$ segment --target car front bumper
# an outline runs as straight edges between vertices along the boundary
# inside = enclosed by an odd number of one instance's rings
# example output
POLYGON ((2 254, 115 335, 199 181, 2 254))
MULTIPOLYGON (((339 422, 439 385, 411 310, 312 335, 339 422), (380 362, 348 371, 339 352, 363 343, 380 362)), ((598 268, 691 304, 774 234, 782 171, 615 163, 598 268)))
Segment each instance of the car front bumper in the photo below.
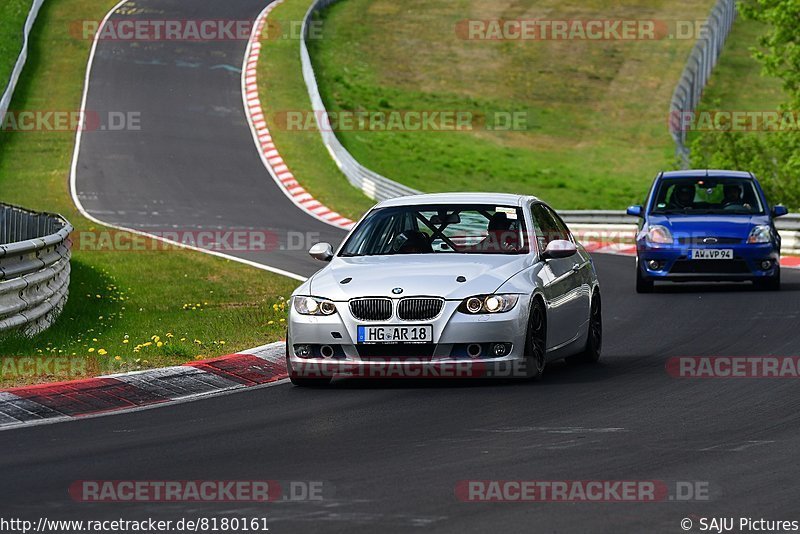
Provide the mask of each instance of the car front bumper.
POLYGON ((437 318, 427 321, 402 321, 395 318, 385 321, 361 321, 352 316, 347 302, 336 302, 337 312, 329 316, 313 316, 301 315, 292 308, 289 315, 287 338, 287 358, 290 372, 296 376, 311 377, 341 375, 372 377, 459 377, 508 376, 523 373, 524 351, 528 317, 529 297, 521 295, 515 307, 508 312, 495 314, 469 315, 456 311, 462 301, 447 301, 442 312, 437 318), (431 344, 366 344, 357 342, 357 327, 380 325, 405 326, 432 325, 433 337, 431 344), (505 354, 496 357, 491 349, 497 344, 505 345, 505 354), (481 346, 481 354, 470 356, 468 351, 470 345, 481 346), (309 354, 302 358, 298 353, 304 345, 309 354), (328 354, 323 356, 323 346, 328 354))
POLYGON ((780 255, 778 247, 773 243, 759 244, 744 244, 704 246, 696 245, 653 245, 641 240, 637 246, 638 267, 643 277, 650 280, 683 281, 743 281, 774 277, 779 269, 780 255), (733 249, 733 260, 691 260, 692 249, 733 249), (769 267, 765 269, 762 262, 769 262, 769 267), (658 262, 658 266, 653 266, 650 262, 658 262))

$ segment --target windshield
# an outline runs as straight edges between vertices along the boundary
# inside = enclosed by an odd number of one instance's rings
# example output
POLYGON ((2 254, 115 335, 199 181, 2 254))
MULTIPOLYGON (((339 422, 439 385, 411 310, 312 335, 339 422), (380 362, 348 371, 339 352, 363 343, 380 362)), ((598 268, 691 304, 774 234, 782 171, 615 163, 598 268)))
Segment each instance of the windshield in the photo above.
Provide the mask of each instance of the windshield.
POLYGON ((422 205, 384 208, 373 210, 359 225, 345 244, 339 256, 346 257, 405 254, 520 254, 528 252, 522 210, 518 207, 490 205, 422 205))
POLYGON ((744 178, 711 178, 703 177, 699 178, 666 179, 661 181, 651 213, 656 214, 763 214, 763 209, 760 197, 752 180, 744 178))

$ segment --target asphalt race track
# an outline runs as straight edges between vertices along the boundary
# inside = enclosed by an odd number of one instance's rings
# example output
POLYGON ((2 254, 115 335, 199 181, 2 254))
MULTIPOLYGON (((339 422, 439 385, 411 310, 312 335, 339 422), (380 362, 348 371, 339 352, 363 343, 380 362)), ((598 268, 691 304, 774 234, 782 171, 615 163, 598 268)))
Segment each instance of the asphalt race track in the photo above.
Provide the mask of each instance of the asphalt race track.
MULTIPOLYGON (((98 43, 90 80, 86 110, 105 118, 109 113, 131 112, 139 115, 140 130, 90 131, 83 133, 76 174, 76 187, 79 199, 88 213, 105 222, 149 232, 216 230, 249 230, 268 232, 278 238, 278 247, 268 252, 245 251, 230 254, 306 276, 320 268, 306 253, 309 239, 338 243, 345 233, 306 214, 292 204, 268 174, 260 158, 247 123, 242 97, 240 72, 247 40, 223 40, 210 42, 150 41, 139 42, 104 40, 98 43)), ((151 18, 159 20, 220 20, 253 21, 267 3, 262 0, 192 0, 143 0, 135 2, 135 12, 113 15, 111 21, 123 18, 151 18)))
MULTIPOLYGON (((681 532, 680 519, 711 516, 795 519, 800 462, 800 396, 792 379, 686 379, 669 377, 664 364, 673 356, 798 356, 800 271, 785 272, 782 293, 756 292, 749 285, 669 286, 647 296, 634 293, 633 259, 617 256, 595 256, 604 294, 605 341, 603 363, 593 366, 550 365, 540 382, 369 382, 348 379, 323 390, 300 389, 284 384, 162 408, 0 432, 0 500, 6 517, 65 519, 268 517, 270 532, 681 532), (78 480, 219 480, 322 481, 324 500, 259 504, 78 503, 69 498, 68 487, 78 480), (473 480, 648 480, 708 483, 708 501, 637 503, 464 503, 455 498, 458 481, 473 480)), ((288 231, 315 232, 334 242, 343 234, 295 209, 265 173, 243 115, 238 73, 208 67, 218 64, 240 65, 245 43, 219 41, 211 44, 101 42, 95 60, 87 110, 142 110, 142 131, 85 136, 79 161, 78 190, 88 211, 102 220, 140 229, 187 228, 270 228, 282 235, 288 231)), ((253 19, 264 5, 257 0, 146 0, 136 6, 156 11, 162 18, 253 19)), ((308 276, 316 268, 303 251, 284 250, 251 259, 308 276)))

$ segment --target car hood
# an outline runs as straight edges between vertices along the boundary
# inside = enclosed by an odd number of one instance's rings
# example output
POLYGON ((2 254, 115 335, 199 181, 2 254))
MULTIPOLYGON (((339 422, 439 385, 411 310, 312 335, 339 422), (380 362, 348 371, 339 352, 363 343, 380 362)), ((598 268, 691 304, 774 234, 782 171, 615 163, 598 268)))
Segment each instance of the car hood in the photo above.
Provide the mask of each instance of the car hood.
POLYGON ((650 215, 649 220, 650 225, 662 225, 668 228, 675 238, 694 236, 707 236, 737 238, 746 239, 754 225, 762 225, 769 224, 769 217, 765 216, 731 215, 679 215, 657 216, 650 215))
POLYGON ((402 297, 419 295, 440 296, 449 299, 461 299, 475 294, 492 293, 511 277, 533 263, 528 255, 513 256, 503 255, 436 255, 377 256, 350 258, 334 258, 331 264, 313 276, 309 281, 307 289, 312 295, 342 301, 361 296, 375 296, 402 297), (394 288, 402 288, 402 294, 393 293, 394 288), (463 283, 456 280, 461 275, 467 280, 463 283), (347 277, 351 279, 347 284, 342 283, 347 277))

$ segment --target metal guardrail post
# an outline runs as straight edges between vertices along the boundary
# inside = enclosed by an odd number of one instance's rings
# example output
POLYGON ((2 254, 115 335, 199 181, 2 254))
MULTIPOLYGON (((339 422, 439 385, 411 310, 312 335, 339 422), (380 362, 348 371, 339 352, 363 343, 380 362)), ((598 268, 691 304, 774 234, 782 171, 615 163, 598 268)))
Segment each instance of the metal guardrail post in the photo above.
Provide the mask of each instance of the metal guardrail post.
POLYGON ((676 154, 683 167, 688 168, 690 164, 690 152, 686 144, 687 137, 683 122, 688 114, 695 112, 698 108, 703 91, 720 56, 737 14, 736 0, 718 0, 709 17, 689 57, 675 89, 670 104, 670 116, 669 127, 671 135, 676 144, 676 154))

